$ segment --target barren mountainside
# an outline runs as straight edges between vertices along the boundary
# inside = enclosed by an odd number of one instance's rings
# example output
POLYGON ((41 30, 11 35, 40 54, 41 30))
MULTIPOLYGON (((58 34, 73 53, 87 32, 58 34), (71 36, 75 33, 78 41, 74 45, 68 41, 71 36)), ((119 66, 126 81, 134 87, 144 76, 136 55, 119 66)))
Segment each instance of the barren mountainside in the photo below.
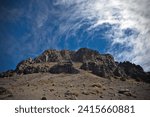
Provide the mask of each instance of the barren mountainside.
POLYGON ((150 91, 149 93, 150 85, 150 73, 144 71, 142 67, 134 64, 127 61, 123 62, 115 62, 113 56, 109 54, 100 54, 98 51, 86 48, 82 48, 76 51, 64 50, 46 50, 40 55, 35 58, 34 59, 30 58, 21 62, 17 65, 15 70, 9 70, 0 74, 0 99, 39 99, 43 96, 49 99, 137 99, 150 99, 150 91))

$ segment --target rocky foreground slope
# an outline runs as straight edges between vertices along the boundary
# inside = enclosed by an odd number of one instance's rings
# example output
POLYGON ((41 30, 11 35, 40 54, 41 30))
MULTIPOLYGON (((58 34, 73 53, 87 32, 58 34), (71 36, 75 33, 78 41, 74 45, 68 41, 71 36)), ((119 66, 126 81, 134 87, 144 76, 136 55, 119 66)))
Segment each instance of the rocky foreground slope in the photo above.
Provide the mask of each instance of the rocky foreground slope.
POLYGON ((108 54, 101 54, 97 51, 86 48, 82 48, 77 51, 61 50, 48 50, 44 51, 41 55, 33 59, 31 58, 23 61, 18 64, 15 70, 10 70, 6 72, 0 73, 0 77, 2 77, 0 80, 0 99, 39 99, 43 96, 46 96, 47 99, 150 99, 150 73, 146 73, 141 66, 128 62, 129 61, 119 63, 115 61, 112 55, 108 54))

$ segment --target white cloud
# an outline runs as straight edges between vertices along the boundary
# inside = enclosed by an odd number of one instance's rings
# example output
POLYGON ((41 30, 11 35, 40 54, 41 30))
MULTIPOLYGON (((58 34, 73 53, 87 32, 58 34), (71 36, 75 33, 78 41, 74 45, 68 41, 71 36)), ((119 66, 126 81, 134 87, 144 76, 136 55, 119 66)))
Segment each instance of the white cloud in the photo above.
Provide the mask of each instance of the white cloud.
MULTIPOLYGON (((18 17, 22 16, 24 12, 27 19, 31 21, 32 34, 35 39, 35 45, 40 44, 43 39, 47 41, 46 49, 50 46, 57 48, 57 46, 61 38, 61 37, 65 35, 64 39, 67 41, 69 38, 69 36, 76 36, 78 30, 83 26, 87 24, 90 26, 84 31, 89 33, 89 37, 87 37, 86 42, 93 39, 92 36, 93 32, 97 30, 98 27, 104 23, 115 24, 111 31, 107 32, 107 35, 110 39, 111 45, 109 51, 110 52, 115 55, 115 58, 122 61, 127 60, 143 66, 146 71, 150 70, 150 20, 150 0, 54 0, 54 2, 50 2, 49 0, 41 1, 42 0, 36 1, 30 1, 29 9, 25 12, 21 11, 21 14, 18 9, 17 12, 11 11, 5 11, 9 13, 9 14, 16 15, 16 12, 18 17), (124 37, 123 29, 129 28, 135 30, 136 34, 128 37, 124 37), (48 22, 54 25, 53 29, 52 27, 46 26, 48 22), (121 45, 119 49, 115 49, 117 43, 121 45), (56 24, 58 29, 56 32, 54 28, 56 24), (129 48, 131 49, 122 49, 122 47, 129 48), (38 6, 38 10, 33 10, 38 6), (48 20, 54 18, 52 22, 48 20), (57 7, 62 7, 61 9, 57 9, 57 7)), ((77 45, 81 45, 82 39, 76 38, 77 45)), ((67 47, 67 42, 66 45, 67 47)))
POLYGON ((143 66, 146 71, 150 70, 150 50, 150 20, 150 1, 148 0, 114 0, 83 0, 78 0, 74 1, 68 0, 61 0, 57 1, 57 5, 58 4, 69 6, 70 5, 71 12, 66 12, 69 13, 73 13, 74 14, 70 14, 70 16, 69 20, 73 21, 78 18, 82 18, 91 21, 92 26, 87 30, 89 31, 94 30, 100 25, 104 23, 117 24, 119 24, 119 27, 114 27, 110 32, 109 36, 113 36, 113 39, 109 41, 113 42, 112 43, 112 49, 108 50, 113 54, 115 54, 115 58, 121 60, 128 60, 137 64, 139 64, 143 66), (136 30, 139 34, 135 33, 137 34, 127 37, 123 37, 123 32, 121 31, 125 29, 128 28, 136 30), (115 45, 116 44, 120 44, 124 47, 129 48, 133 48, 129 50, 127 49, 123 49, 125 50, 119 49, 114 51, 115 45), (114 35, 111 34, 114 33, 114 35))

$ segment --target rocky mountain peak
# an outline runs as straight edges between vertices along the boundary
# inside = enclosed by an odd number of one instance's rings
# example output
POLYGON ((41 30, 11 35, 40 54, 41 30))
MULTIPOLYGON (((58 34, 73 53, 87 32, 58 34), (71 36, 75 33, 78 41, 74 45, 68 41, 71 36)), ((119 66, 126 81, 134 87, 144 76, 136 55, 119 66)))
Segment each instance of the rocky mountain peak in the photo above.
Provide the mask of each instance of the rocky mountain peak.
POLYGON ((108 54, 100 54, 98 51, 86 48, 82 48, 76 51, 64 50, 47 50, 45 51, 40 55, 35 58, 34 59, 30 58, 21 62, 17 65, 16 70, 2 73, 1 72, 0 77, 5 77, 15 74, 13 73, 20 74, 29 74, 42 72, 55 73, 80 73, 80 70, 90 71, 94 74, 101 77, 108 78, 114 77, 125 78, 130 78, 128 77, 135 79, 139 81, 140 80, 148 82, 150 81, 149 74, 150 73, 145 73, 142 67, 129 62, 128 61, 119 63, 119 62, 114 61, 114 57, 112 55, 108 54), (77 68, 75 67, 79 62, 82 65, 77 68))

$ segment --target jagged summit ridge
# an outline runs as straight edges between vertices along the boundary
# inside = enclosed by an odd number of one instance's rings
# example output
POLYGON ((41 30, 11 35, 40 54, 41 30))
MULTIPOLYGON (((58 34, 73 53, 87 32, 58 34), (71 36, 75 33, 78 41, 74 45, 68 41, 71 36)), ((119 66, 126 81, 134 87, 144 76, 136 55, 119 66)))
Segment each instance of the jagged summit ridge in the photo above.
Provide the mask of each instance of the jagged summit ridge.
POLYGON ((80 49, 76 51, 64 50, 47 50, 45 51, 40 55, 33 59, 30 58, 19 63, 14 71, 8 71, 0 74, 0 77, 6 77, 11 76, 14 74, 29 74, 42 72, 55 73, 79 73, 81 69, 84 70, 89 71, 94 74, 101 77, 108 78, 112 77, 129 78, 133 78, 137 80, 149 81, 149 73, 145 73, 142 67, 138 65, 133 64, 129 62, 117 63, 119 62, 114 61, 114 57, 112 55, 108 54, 100 54, 98 51, 86 48, 80 48, 80 49), (78 62, 82 65, 78 68, 75 67, 78 62))

